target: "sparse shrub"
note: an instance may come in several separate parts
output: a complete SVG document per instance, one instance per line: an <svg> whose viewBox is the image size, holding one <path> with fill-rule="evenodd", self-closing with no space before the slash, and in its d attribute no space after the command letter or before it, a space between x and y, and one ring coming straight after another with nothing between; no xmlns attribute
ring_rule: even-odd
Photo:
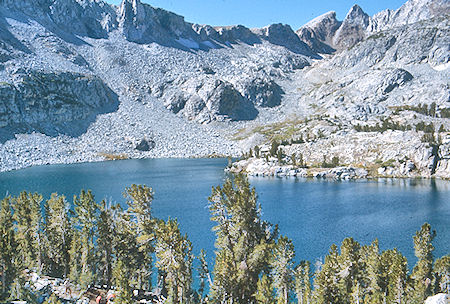
<svg viewBox="0 0 450 304"><path fill-rule="evenodd" d="M396 130L405 131L410 130L413 128L409 125L402 125L398 122L394 122L388 119L381 119L381 124L377 124L373 126L363 125L363 126L358 124L354 126L354 129L359 132L382 132L382 133L388 130Z"/></svg>
<svg viewBox="0 0 450 304"><path fill-rule="evenodd" d="M419 122L416 126L416 131L422 131L426 133L434 133L435 128L434 127L433 123L427 124L426 124L422 121L423 122Z"/></svg>
<svg viewBox="0 0 450 304"><path fill-rule="evenodd" d="M435 138L434 133L426 133L422 136L421 140L422 142L427 143L433 144L436 143L436 139Z"/></svg>
<svg viewBox="0 0 450 304"><path fill-rule="evenodd" d="M444 108L440 109L440 117L443 118L450 118L450 108Z"/></svg>
<svg viewBox="0 0 450 304"><path fill-rule="evenodd" d="M291 144L300 144L304 143L303 136L302 134L300 137L301 138L296 139L292 139L291 142Z"/></svg>

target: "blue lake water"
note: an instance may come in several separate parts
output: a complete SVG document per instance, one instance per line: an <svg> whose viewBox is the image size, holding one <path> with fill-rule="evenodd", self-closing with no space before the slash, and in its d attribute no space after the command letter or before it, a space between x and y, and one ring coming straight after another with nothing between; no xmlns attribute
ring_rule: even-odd
<svg viewBox="0 0 450 304"><path fill-rule="evenodd" d="M379 239L381 249L398 248L407 257L411 264L415 263L412 236L424 222L429 222L438 233L435 242L435 256L439 257L450 253L450 182L437 180L396 180L324 181L288 178L250 178L251 184L256 188L262 208L263 218L280 227L280 233L294 240L297 260L307 259L312 262L326 254L333 243L339 244L346 237L351 236L363 244L369 244L375 237ZM155 159L151 160L135 160L35 167L17 171L0 173L0 198L8 194L16 195L23 190L42 193L47 199L53 191L66 195L69 200L82 189L92 189L98 201L105 199L123 203L122 193L125 187L134 183L150 185L154 190L153 214L160 218L177 218L183 232L187 233L194 246L194 254L198 254L201 248L207 249L209 262L214 258L214 235L211 229L215 223L210 222L207 197L211 194L211 187L222 184L226 176L223 169L228 161L222 159Z"/></svg>

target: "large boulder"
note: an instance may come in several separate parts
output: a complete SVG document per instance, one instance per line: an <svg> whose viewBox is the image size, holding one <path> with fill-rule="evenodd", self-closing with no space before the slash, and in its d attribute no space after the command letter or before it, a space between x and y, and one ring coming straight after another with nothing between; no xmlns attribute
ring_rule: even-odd
<svg viewBox="0 0 450 304"><path fill-rule="evenodd" d="M379 88L379 92L383 94L387 94L394 90L396 88L405 84L413 79L413 76L407 71L403 69L395 69L387 73L382 83Z"/></svg>
<svg viewBox="0 0 450 304"><path fill-rule="evenodd" d="M166 107L175 113L181 112L186 118L203 123L208 123L215 120L246 120L255 118L258 112L250 101L243 97L239 91L229 82L219 79L214 78L196 79L195 78L186 82L181 86L181 90L177 89L173 89L164 95Z"/></svg>
<svg viewBox="0 0 450 304"><path fill-rule="evenodd" d="M245 98L257 106L264 107L273 107L277 106L281 104L282 94L284 93L282 89L274 80L267 77L251 77L244 80L240 79L236 82L236 86Z"/></svg>
<svg viewBox="0 0 450 304"><path fill-rule="evenodd" d="M150 151L151 149L155 148L156 144L153 140L149 140L144 138L136 145L136 150L146 152L146 151Z"/></svg>
<svg viewBox="0 0 450 304"><path fill-rule="evenodd" d="M426 299L425 304L448 304L450 300L450 299L449 295L442 293L436 295L435 296L429 297Z"/></svg>

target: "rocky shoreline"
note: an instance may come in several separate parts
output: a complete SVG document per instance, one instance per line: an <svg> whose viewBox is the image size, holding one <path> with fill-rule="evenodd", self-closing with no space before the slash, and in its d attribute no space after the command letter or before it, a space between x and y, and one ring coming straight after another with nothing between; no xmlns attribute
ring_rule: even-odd
<svg viewBox="0 0 450 304"><path fill-rule="evenodd" d="M244 155L243 159L233 163L227 170L234 173L244 173L250 176L275 176L282 177L287 176L338 179L344 180L366 178L431 178L450 179L450 137L448 133L442 135L442 142L438 145L423 143L414 132L389 131L382 133L377 132L365 133L356 132L344 135L334 135L311 142L271 146L265 144Z"/></svg>

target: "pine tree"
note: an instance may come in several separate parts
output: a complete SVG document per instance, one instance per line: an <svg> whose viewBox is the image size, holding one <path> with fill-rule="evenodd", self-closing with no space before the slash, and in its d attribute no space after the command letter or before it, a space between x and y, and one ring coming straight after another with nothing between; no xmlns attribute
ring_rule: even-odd
<svg viewBox="0 0 450 304"><path fill-rule="evenodd" d="M364 275L366 282L366 289L364 293L366 294L364 303L370 304L374 304L383 303L386 297L387 289L387 271L383 264L379 249L379 244L377 239L369 246L363 246L361 249L361 255L363 260L365 264Z"/></svg>
<svg viewBox="0 0 450 304"><path fill-rule="evenodd" d="M296 155L294 152L291 156L291 162L293 166L296 166L297 165L296 160Z"/></svg>
<svg viewBox="0 0 450 304"><path fill-rule="evenodd" d="M313 293L315 304L345 303L341 300L340 291L338 285L339 274L340 270L338 259L338 248L334 243L330 249L329 254L325 258L325 263L317 271L314 280L314 293Z"/></svg>
<svg viewBox="0 0 450 304"><path fill-rule="evenodd" d="M133 184L125 189L124 195L129 206L128 213L134 217L136 221L136 231L137 241L139 248L141 261L139 265L138 274L138 287L141 288L151 289L152 257L153 252L154 254L155 226L156 222L151 213L151 205L153 198L153 190L145 185L137 185Z"/></svg>
<svg viewBox="0 0 450 304"><path fill-rule="evenodd" d="M168 303L189 303L191 298L192 290L191 291L192 275L192 263L193 259L191 242L188 240L186 235L182 236L179 229L177 221L169 219L165 224L162 220L158 225L158 234L156 246L156 267L166 274L165 281L168 291Z"/></svg>
<svg viewBox="0 0 450 304"><path fill-rule="evenodd" d="M20 254L24 267L30 269L37 267L39 272L41 270L42 242L42 225L41 227L42 220L41 207L42 197L41 195L28 193L24 191L20 193L18 197L12 199L12 207L14 211L14 219L16 231L16 238L18 245L18 253Z"/></svg>
<svg viewBox="0 0 450 304"><path fill-rule="evenodd" d="M255 303L260 304L275 304L275 299L274 288L270 278L265 274L258 280L257 285L257 287L255 295Z"/></svg>
<svg viewBox="0 0 450 304"><path fill-rule="evenodd" d="M96 238L97 222L99 206L95 201L94 197L91 191L87 191L82 190L79 196L80 197L74 196L75 216L75 224L80 230L79 234L72 244L72 251L75 255L73 251L79 249L80 251L78 256L73 256L71 260L77 258L80 264L81 269L79 269L79 281L82 287L85 288L94 282L95 260L95 250L94 238Z"/></svg>
<svg viewBox="0 0 450 304"><path fill-rule="evenodd" d="M385 299L386 303L398 303L396 304L407 303L406 299L408 288L408 271L407 260L400 252L395 249L393 250L387 250L382 253L381 258L382 267L383 267L385 275L384 274L385 282L384 280L385 288Z"/></svg>
<svg viewBox="0 0 450 304"><path fill-rule="evenodd" d="M279 143L276 141L272 141L270 150L269 151L271 157L272 155L272 157L276 156L276 155L278 151Z"/></svg>
<svg viewBox="0 0 450 304"><path fill-rule="evenodd" d="M11 285L16 277L17 276L16 261L17 257L17 244L15 238L15 233L13 227L13 219L10 198L8 197L0 201L0 303L9 297L9 293L11 289Z"/></svg>
<svg viewBox="0 0 450 304"><path fill-rule="evenodd" d="M310 261L301 261L297 267L295 271L295 291L297 298L299 304L309 304L311 301L312 291L311 284L310 279L311 281L311 276Z"/></svg>
<svg viewBox="0 0 450 304"><path fill-rule="evenodd" d="M305 165L303 158L303 154L301 153L299 153L298 158L298 164L300 167L304 167Z"/></svg>
<svg viewBox="0 0 450 304"><path fill-rule="evenodd" d="M433 288L432 284L433 280L432 274L433 254L434 247L432 242L436 235L436 232L431 230L431 226L427 223L421 226L421 230L417 232L413 238L414 240L415 255L418 259L418 261L414 268L411 276L414 281L414 291L412 296L413 300L419 303L423 302L428 296L432 295Z"/></svg>
<svg viewBox="0 0 450 304"><path fill-rule="evenodd" d="M114 214L118 207L110 206L103 200L100 205L100 212L99 217L97 223L98 234L97 245L97 257L98 261L97 278L97 282L103 285L111 286L114 244L115 223L114 218L115 218Z"/></svg>
<svg viewBox="0 0 450 304"><path fill-rule="evenodd" d="M82 271L82 246L80 246L81 242L81 237L79 231L74 229L72 232L71 241L71 246L69 252L70 259L69 274L69 278L72 282L76 282L81 284L83 288L86 288L88 284L83 284L80 280L81 275Z"/></svg>
<svg viewBox="0 0 450 304"><path fill-rule="evenodd" d="M129 271L120 257L116 262L113 271L113 277L118 294L117 298L115 299L114 303L119 304L133 304L132 297L132 291L129 279Z"/></svg>
<svg viewBox="0 0 450 304"><path fill-rule="evenodd" d="M255 153L255 157L258 158L260 158L260 150L259 146L255 146L254 149Z"/></svg>
<svg viewBox="0 0 450 304"><path fill-rule="evenodd" d="M261 220L260 215L260 209L258 204L255 190L251 188L246 176L238 175L232 179L228 179L222 187L213 188L212 195L209 199L212 218L217 224L214 228L216 235L216 260L214 270L214 279L210 298L214 301L224 303L251 303L255 301L254 296L256 292L257 282L262 271L267 270L271 249L277 234L277 228L273 229L268 223Z"/></svg>
<svg viewBox="0 0 450 304"><path fill-rule="evenodd" d="M294 261L293 260L295 255L294 248L291 240L286 237L282 236L278 240L276 246L274 247L274 251L271 263L272 270L273 284L276 289L277 293L277 304L285 304L289 303L291 291L293 288Z"/></svg>
<svg viewBox="0 0 450 304"><path fill-rule="evenodd" d="M435 284L436 288L435 293L445 293L450 294L450 255L446 255L441 258L437 259L434 265L433 270L435 274L435 280L436 280Z"/></svg>
<svg viewBox="0 0 450 304"><path fill-rule="evenodd" d="M67 279L69 273L69 266L70 258L69 251L71 246L72 230L71 222L69 217L70 207L64 196L59 196L55 193L53 193L48 201L47 200L44 206L45 210L45 226L44 226L46 238L46 252L49 262L49 273L54 276L62 276Z"/></svg>
<svg viewBox="0 0 450 304"><path fill-rule="evenodd" d="M208 283L208 287L212 286L212 282L208 266L208 264L206 260L206 252L202 249L198 258L200 262L200 265L198 269L200 284L198 292L201 302L201 303L205 303L206 301L204 294L206 286L206 280Z"/></svg>
<svg viewBox="0 0 450 304"><path fill-rule="evenodd" d="M347 238L342 242L341 249L341 253L338 258L340 269L339 277L340 277L339 283L340 293L342 295L342 299L343 303L360 303L361 301L360 295L361 283L361 274L360 251L359 253L360 247L359 243L353 240L353 238ZM354 297L352 295L353 293Z"/></svg>
<svg viewBox="0 0 450 304"><path fill-rule="evenodd" d="M147 283L142 280L142 275L141 270L148 265L144 264L146 260L143 254L139 249L138 239L138 235L136 227L136 223L132 221L133 217L128 212L124 212L120 209L118 209L117 214L114 219L115 226L114 229L115 232L114 237L114 248L116 259L122 262L122 268L126 269L126 272L129 276L129 284L134 287L141 289L144 284Z"/></svg>
<svg viewBox="0 0 450 304"><path fill-rule="evenodd" d="M277 158L279 163L282 164L284 163L284 159L283 161L284 155L283 151L280 147L277 152Z"/></svg>

